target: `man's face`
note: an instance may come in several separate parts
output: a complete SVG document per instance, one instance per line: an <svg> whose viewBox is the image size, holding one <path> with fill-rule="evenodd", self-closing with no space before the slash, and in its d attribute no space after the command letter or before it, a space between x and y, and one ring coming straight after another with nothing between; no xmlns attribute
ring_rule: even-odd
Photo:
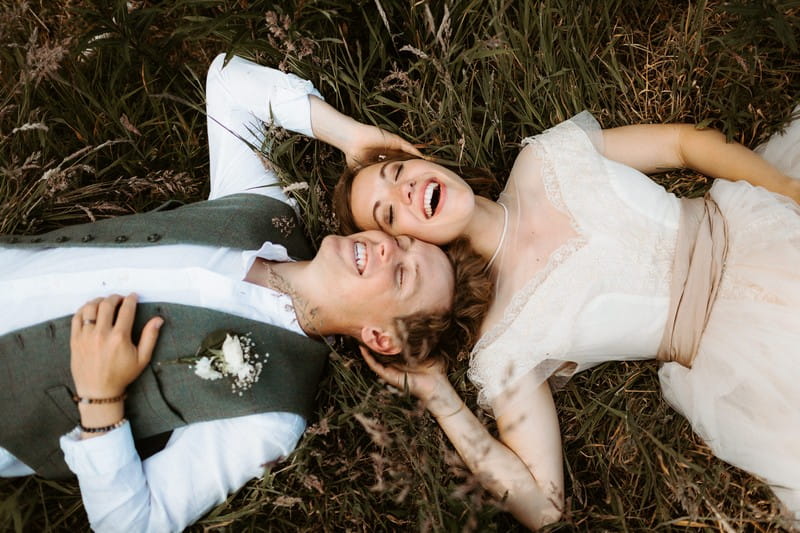
<svg viewBox="0 0 800 533"><path fill-rule="evenodd" d="M314 261L321 261L323 275L330 290L329 298L338 298L337 307L357 324L372 324L382 327L393 327L396 318L419 312L440 312L448 310L452 304L454 285L453 269L445 253L436 246L407 236L391 236L379 231L367 231L343 237L331 235L325 238Z"/></svg>

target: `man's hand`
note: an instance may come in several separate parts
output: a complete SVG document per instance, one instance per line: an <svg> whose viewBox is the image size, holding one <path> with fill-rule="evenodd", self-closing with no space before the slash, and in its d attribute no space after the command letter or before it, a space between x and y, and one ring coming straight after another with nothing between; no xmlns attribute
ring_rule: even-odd
<svg viewBox="0 0 800 533"><path fill-rule="evenodd" d="M131 336L138 296L132 294L124 298L118 295L95 299L83 305L73 317L71 328L71 370L77 393L81 397L97 399L112 398L122 395L128 385L138 377L150 360L163 319L159 317L152 318L145 326L138 346L132 343Z"/></svg>

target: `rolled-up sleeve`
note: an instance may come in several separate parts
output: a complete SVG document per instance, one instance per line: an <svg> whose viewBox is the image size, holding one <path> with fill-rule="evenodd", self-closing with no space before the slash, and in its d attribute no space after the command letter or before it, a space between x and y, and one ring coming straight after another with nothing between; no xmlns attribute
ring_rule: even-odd
<svg viewBox="0 0 800 533"><path fill-rule="evenodd" d="M101 436L81 441L78 429L62 437L60 443L67 463L78 479L85 508L93 530L103 532L151 531L156 532L181 531L251 479L261 476L265 465L291 453L306 426L302 417L289 413L266 413L190 425L176 430L163 450L142 462L135 449L129 424Z"/></svg>
<svg viewBox="0 0 800 533"><path fill-rule="evenodd" d="M285 197L277 185L277 176L254 150L264 148L263 124L275 124L289 130L312 137L309 95L321 96L312 83L295 76L234 56L226 65L222 54L214 59L208 71L206 83L206 102L209 141L211 185L210 199L240 192L252 192L272 196L285 201Z"/></svg>

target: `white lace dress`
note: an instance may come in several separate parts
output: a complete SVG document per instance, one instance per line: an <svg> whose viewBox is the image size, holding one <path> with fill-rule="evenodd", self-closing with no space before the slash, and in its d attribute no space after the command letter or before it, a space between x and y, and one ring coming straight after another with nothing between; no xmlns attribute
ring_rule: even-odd
<svg viewBox="0 0 800 533"><path fill-rule="evenodd" d="M524 175L513 172L500 200L509 210L509 230L497 264L497 296L488 318L490 326L471 354L469 377L479 388L479 401L485 406L518 379L532 372L540 382L567 379L574 373L606 361L654 358L667 318L672 259L676 243L680 201L638 171L603 158L595 147L601 136L595 120L586 112L531 139L520 157L538 158L537 170ZM659 373L665 399L686 418L718 457L763 478L792 512L800 519L800 207L790 200L747 184L717 180L710 191L729 224L730 246L721 286L691 371L675 363L664 364ZM563 227L544 268L539 265L529 245L542 237L526 231L538 210ZM764 151L767 158L792 161L800 171L800 124L794 123L792 143L781 137Z"/></svg>

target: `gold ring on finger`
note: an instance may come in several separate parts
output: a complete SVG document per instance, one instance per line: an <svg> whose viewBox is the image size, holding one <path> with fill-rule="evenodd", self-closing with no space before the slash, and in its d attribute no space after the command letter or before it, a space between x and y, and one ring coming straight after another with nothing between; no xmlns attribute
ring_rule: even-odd
<svg viewBox="0 0 800 533"><path fill-rule="evenodd" d="M82 321L82 325L84 326L88 325L92 325L96 324L96 319L92 319L84 318Z"/></svg>

